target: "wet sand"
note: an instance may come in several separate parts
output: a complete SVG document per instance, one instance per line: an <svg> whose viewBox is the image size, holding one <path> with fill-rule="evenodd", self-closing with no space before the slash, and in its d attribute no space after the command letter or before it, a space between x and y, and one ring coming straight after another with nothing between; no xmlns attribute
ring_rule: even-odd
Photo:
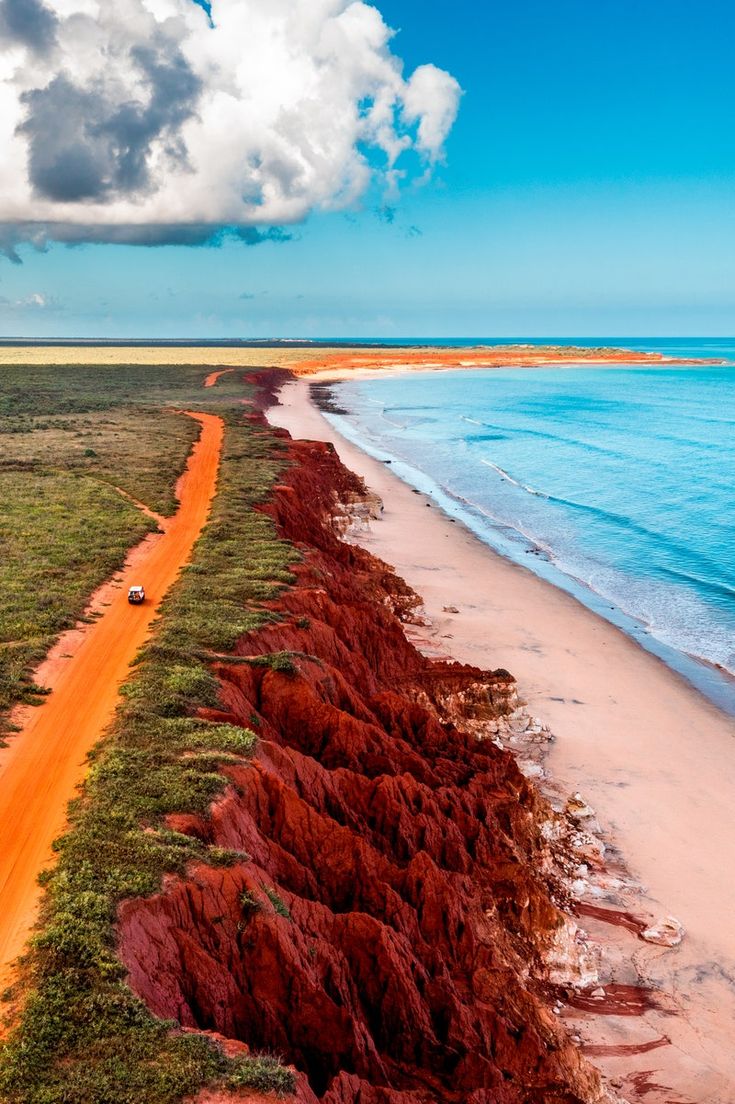
<svg viewBox="0 0 735 1104"><path fill-rule="evenodd" d="M565 593L493 552L470 532L337 433L310 400L308 382L300 379L282 389L282 405L269 411L269 419L299 437L333 441L346 465L360 474L385 503L383 517L358 536L361 544L388 562L423 596L431 627L423 631L425 649L484 667L505 667L517 677L522 698L556 735L545 763L558 795L578 791L596 812L607 847L611 877L607 892L592 899L610 915L588 914L579 922L606 951L602 974L610 985L650 991L651 998L621 1012L620 1002L598 997L560 1009L589 1055L629 1100L657 1104L733 1104L735 1098L735 890L732 870L735 851L735 724L653 655ZM687 929L682 945L671 949L644 943L617 916L628 909L643 917L674 915ZM629 875L635 885L615 884L611 874Z"/></svg>

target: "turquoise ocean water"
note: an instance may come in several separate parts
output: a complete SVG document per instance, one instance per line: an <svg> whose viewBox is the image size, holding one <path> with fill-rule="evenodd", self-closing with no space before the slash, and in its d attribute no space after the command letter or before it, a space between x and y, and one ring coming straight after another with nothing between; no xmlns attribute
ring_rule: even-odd
<svg viewBox="0 0 735 1104"><path fill-rule="evenodd" d="M735 367L581 368L431 372L334 385L333 398L346 413L328 415L337 428L380 459L391 460L399 476L433 496L444 508L470 526L489 545L565 589L631 633L731 713L735 709L735 579ZM616 342L675 355L735 358L735 339Z"/></svg>

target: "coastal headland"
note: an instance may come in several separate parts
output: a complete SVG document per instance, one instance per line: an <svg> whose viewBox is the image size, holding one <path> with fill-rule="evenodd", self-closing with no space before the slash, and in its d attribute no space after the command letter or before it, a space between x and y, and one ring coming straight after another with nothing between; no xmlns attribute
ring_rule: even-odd
<svg viewBox="0 0 735 1104"><path fill-rule="evenodd" d="M710 358L691 359L618 347L561 345L509 344L468 347L341 345L281 342L269 347L188 344L184 347L165 344L96 344L89 342L78 346L68 343L57 345L0 345L0 365L88 365L92 366L139 365L198 365L209 368L270 366L289 369L293 374L337 378L357 372L470 368L567 366L580 365L671 365L722 364L722 359Z"/></svg>
<svg viewBox="0 0 735 1104"><path fill-rule="evenodd" d="M732 939L726 889L735 785L729 765L732 725L662 664L576 602L501 558L333 431L310 398L310 383L282 370L314 350L201 350L156 350L117 349L87 370L63 358L60 394L66 403L71 379L80 390L71 442L86 466L78 474L134 512L153 498L138 467L116 491L101 429L89 448L79 433L116 379L129 423L200 408L221 421L224 434L211 513L183 574L160 603L150 637L122 687L118 710L85 769L72 748L70 784L86 775L44 881L41 919L14 988L5 993L9 1033L0 1050L0 1100L5 1104L60 1104L70 1098L127 1104L132 1090L147 1104L260 1104L280 1097L306 1104L701 1104L732 1104ZM19 422L12 477L43 464L43 449L29 449L28 435L60 433L65 412ZM21 372L27 350L15 350L14 379L52 409L55 380L47 348ZM102 605L89 635L114 625L115 608ZM10 753L23 754L24 731L8 735ZM74 671L83 650L63 661Z"/></svg>
<svg viewBox="0 0 735 1104"><path fill-rule="evenodd" d="M461 369L571 367L642 365L646 366L720 364L721 360L697 358L687 359L650 351L643 352L617 347L592 347L565 345L510 344L506 345L455 348L401 347L389 350L383 349L346 350L339 352L326 350L310 357L302 352L289 366L296 376L316 376L323 380L369 376L382 373Z"/></svg>

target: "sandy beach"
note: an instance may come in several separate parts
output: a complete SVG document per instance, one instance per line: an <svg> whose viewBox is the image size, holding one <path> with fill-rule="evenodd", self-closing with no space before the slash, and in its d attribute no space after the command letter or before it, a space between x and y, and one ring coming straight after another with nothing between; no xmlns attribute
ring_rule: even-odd
<svg viewBox="0 0 735 1104"><path fill-rule="evenodd" d="M604 949L608 983L641 987L649 997L634 1015L601 999L599 1011L568 1006L560 1010L591 1056L627 1099L656 1104L731 1104L735 1099L735 935L732 866L735 829L735 724L653 655L568 595L500 556L380 464L338 435L310 399L308 381L299 379L283 387L280 406L269 411L269 420L297 437L333 441L346 466L359 473L384 502L383 517L366 528L359 542L389 563L422 595L430 624L423 632L425 650L486 668L505 667L513 673L528 707L556 734L545 764L556 795L578 792L595 811L607 846L608 864L621 878L597 904L649 917L675 916L687 932L681 946L671 949L644 943L626 928L586 916L583 926Z"/></svg>

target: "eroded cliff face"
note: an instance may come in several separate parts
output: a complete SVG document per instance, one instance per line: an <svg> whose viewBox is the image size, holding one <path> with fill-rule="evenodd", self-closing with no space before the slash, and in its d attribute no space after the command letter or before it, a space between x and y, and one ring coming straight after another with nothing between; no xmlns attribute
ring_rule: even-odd
<svg viewBox="0 0 735 1104"><path fill-rule="evenodd" d="M506 751L475 736L485 723L516 708L515 685L510 675L427 660L406 640L400 620L412 617L418 599L385 565L337 537L350 506L363 501L364 489L323 443L295 443L292 464L268 507L281 533L303 552L296 583L277 603L281 619L239 643L239 658L285 651L298 653L295 671L223 661L218 667L222 705L216 716L254 729L261 738L254 760L222 766L231 784L208 818L172 817L170 826L245 855L231 868L195 867L185 880L171 879L156 898L125 902L119 917L120 952L133 987L157 1015L281 1055L300 1071L298 1097L304 1104L499 1104L603 1100L598 1077L563 1032L542 998L547 958L575 936L550 897L549 810ZM204 1094L199 1104L225 1098Z"/></svg>

